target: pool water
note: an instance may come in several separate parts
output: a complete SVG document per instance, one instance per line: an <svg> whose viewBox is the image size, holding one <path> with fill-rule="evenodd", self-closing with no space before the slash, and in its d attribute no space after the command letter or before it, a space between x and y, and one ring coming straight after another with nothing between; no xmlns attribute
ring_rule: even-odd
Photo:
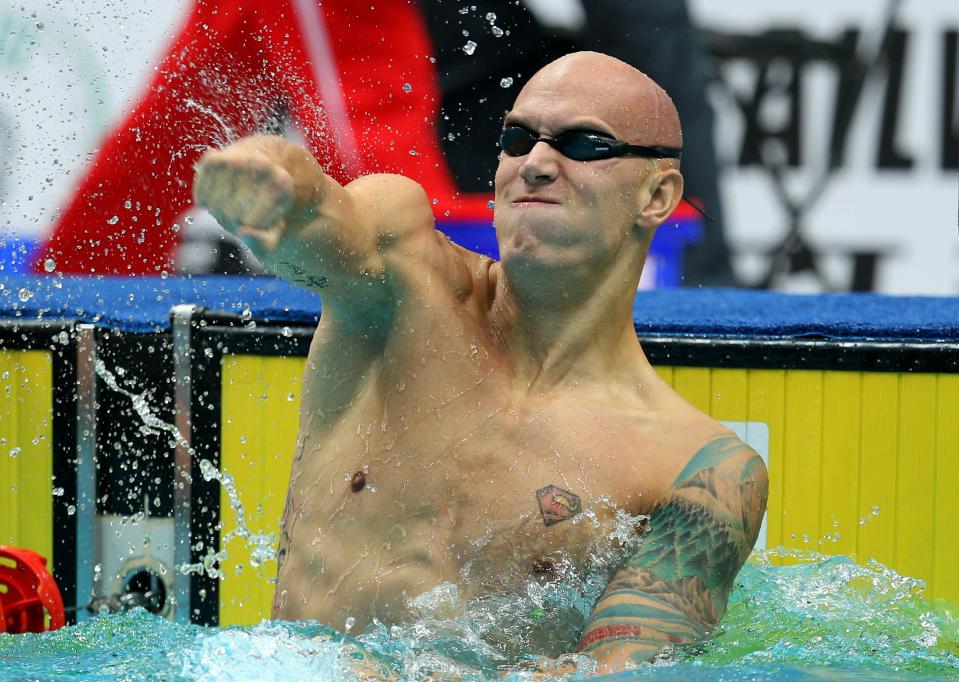
<svg viewBox="0 0 959 682"><path fill-rule="evenodd" d="M98 618L46 634L0 635L0 679L141 680L335 680L368 679L349 672L361 650L396 671L396 679L476 680L506 679L531 681L536 659L503 644L506 640L528 644L523 631L537 632L534 622L580 618L583 592L531 583L528 594L473 602L458 614L443 611L443 602L456 589L448 584L432 592L418 620L402 627L375 626L352 638L320 624L265 621L253 627L207 628L170 623L141 610ZM925 599L923 582L899 575L875 562L862 566L849 559L789 550L755 551L737 580L725 618L707 641L665 651L656 661L637 670L596 679L607 680L938 680L959 679L959 611L952 605ZM585 671L568 679L589 677ZM496 638L494 629L508 633Z"/></svg>

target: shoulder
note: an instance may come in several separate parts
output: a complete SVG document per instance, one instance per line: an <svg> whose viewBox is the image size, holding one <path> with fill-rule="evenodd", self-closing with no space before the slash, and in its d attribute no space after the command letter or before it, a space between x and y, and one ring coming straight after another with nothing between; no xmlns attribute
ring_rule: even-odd
<svg viewBox="0 0 959 682"><path fill-rule="evenodd" d="M706 471L717 475L734 476L743 471L766 472L761 456L729 430L718 431L704 442L699 448L695 450L673 484L674 489L680 488Z"/></svg>
<svg viewBox="0 0 959 682"><path fill-rule="evenodd" d="M424 188L414 180L398 174L374 174L358 178L347 186L352 201L368 216L378 252L389 277L396 277L407 286L443 283L451 289L459 301L486 289L490 259L454 244L436 229L432 204Z"/></svg>
<svg viewBox="0 0 959 682"><path fill-rule="evenodd" d="M352 200L362 212L370 217L377 234L383 237L401 237L411 233L428 232L434 230L434 219L429 199L425 190L419 183L402 175L392 174L373 174L358 178L346 186Z"/></svg>
<svg viewBox="0 0 959 682"><path fill-rule="evenodd" d="M765 509L768 493L768 476L765 464L759 454L727 429L716 433L696 449L660 501L660 507L670 504L700 509L719 521L728 524L749 548L754 544Z"/></svg>

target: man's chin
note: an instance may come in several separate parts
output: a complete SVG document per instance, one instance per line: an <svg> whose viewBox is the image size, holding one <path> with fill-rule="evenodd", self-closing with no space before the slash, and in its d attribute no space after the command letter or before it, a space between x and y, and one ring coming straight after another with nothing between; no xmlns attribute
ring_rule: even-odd
<svg viewBox="0 0 959 682"><path fill-rule="evenodd" d="M567 274L572 270L578 270L582 265L583 259L576 257L574 250L567 246L545 244L529 240L522 243L501 246L500 253L500 258L502 265L507 272L512 271L517 274L522 271L527 271L531 273L538 273L544 276L559 276Z"/></svg>

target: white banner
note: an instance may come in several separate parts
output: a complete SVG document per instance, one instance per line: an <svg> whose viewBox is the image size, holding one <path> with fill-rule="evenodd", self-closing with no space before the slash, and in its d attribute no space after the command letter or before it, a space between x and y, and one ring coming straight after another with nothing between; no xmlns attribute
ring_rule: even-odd
<svg viewBox="0 0 959 682"><path fill-rule="evenodd" d="M906 0L898 4L894 31L880 66L869 74L859 94L854 87L855 70L841 67L841 54L853 52L868 61L877 53L890 2L873 0L809 0L769 3L764 0L739 0L733 3L693 0L691 8L699 27L726 34L726 43L741 49L743 55L720 60L718 81L710 95L719 113L717 135L729 239L737 254L737 272L754 282L768 272L769 262L762 252L782 243L794 218L827 285L848 290L854 277L868 278L871 267L876 291L906 294L954 294L959 292L959 178L959 69L957 65L959 3L952 0ZM785 160L781 195L771 174L757 161L757 147ZM779 281L782 288L817 289L822 285L808 269ZM787 203L794 202L799 216L790 216Z"/></svg>

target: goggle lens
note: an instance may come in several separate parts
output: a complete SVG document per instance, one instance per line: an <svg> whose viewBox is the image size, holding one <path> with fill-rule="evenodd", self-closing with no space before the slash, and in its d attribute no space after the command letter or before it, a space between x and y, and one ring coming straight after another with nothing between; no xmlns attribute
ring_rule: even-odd
<svg viewBox="0 0 959 682"><path fill-rule="evenodd" d="M554 138L538 138L534 132L522 126L513 125L505 127L500 139L500 146L504 153L514 157L523 156L529 153L538 141L542 141L548 144L570 159L582 161L609 158L616 155L609 140L598 134L579 131L567 131Z"/></svg>

